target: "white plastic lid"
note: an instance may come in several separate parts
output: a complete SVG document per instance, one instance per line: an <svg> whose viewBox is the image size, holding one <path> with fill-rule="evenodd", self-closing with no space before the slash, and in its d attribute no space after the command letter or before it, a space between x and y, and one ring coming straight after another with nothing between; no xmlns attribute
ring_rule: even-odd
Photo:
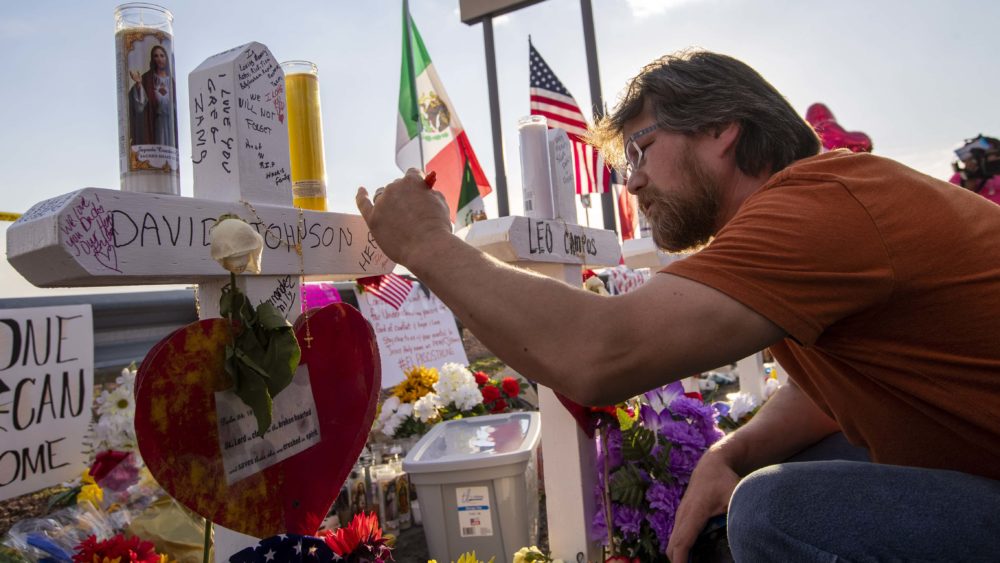
<svg viewBox="0 0 1000 563"><path fill-rule="evenodd" d="M433 427L408 454L403 464L404 472L418 473L459 470L498 466L527 461L538 444L540 433L540 414L536 412L518 412L467 418L443 422Z"/></svg>

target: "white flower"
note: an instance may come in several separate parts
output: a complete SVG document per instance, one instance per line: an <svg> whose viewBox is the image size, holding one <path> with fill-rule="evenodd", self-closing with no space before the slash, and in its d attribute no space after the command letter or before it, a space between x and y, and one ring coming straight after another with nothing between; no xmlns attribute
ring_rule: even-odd
<svg viewBox="0 0 1000 563"><path fill-rule="evenodd" d="M734 421L738 422L742 418L758 406L758 401L752 396L746 393L740 392L734 398L728 416Z"/></svg>
<svg viewBox="0 0 1000 563"><path fill-rule="evenodd" d="M211 256L225 269L236 274L242 273L247 270L255 274L260 274L260 264L264 241L260 234L251 226L243 220L233 216L224 216L210 229L211 241Z"/></svg>
<svg viewBox="0 0 1000 563"><path fill-rule="evenodd" d="M763 391L764 399L765 400L769 399L778 389L780 385L777 379L772 377L766 379Z"/></svg>
<svg viewBox="0 0 1000 563"><path fill-rule="evenodd" d="M396 411L396 415L404 419L409 416L413 413L413 403L402 403Z"/></svg>
<svg viewBox="0 0 1000 563"><path fill-rule="evenodd" d="M397 410L401 403L399 398L395 396L391 396L383 402L382 409L382 413L380 417L384 418L389 416Z"/></svg>
<svg viewBox="0 0 1000 563"><path fill-rule="evenodd" d="M470 410L483 400L473 375L466 367L456 363L447 363L439 369L439 380L432 386L439 397L442 405L453 403L459 410Z"/></svg>
<svg viewBox="0 0 1000 563"><path fill-rule="evenodd" d="M438 410L441 405L439 396L435 393L431 392L426 394L415 402L413 406L413 414L422 422L427 422L436 416Z"/></svg>
<svg viewBox="0 0 1000 563"><path fill-rule="evenodd" d="M382 428L382 432L388 436L393 437L395 433L402 422L404 418L393 415L384 421Z"/></svg>
<svg viewBox="0 0 1000 563"><path fill-rule="evenodd" d="M452 401L460 411L469 411L482 402L483 396L477 385L471 388L467 387L463 387L454 395Z"/></svg>

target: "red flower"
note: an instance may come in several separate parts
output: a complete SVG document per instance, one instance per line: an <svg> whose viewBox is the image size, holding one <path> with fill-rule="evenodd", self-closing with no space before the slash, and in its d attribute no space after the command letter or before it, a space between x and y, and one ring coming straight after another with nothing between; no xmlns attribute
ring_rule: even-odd
<svg viewBox="0 0 1000 563"><path fill-rule="evenodd" d="M613 418L617 416L617 406L604 406L602 407L590 407L590 412L597 414L610 414Z"/></svg>
<svg viewBox="0 0 1000 563"><path fill-rule="evenodd" d="M73 561L77 563L89 563L118 560L122 563L159 563L161 556L155 552L153 542L143 541L136 537L126 539L123 535L119 534L110 539L103 541L97 541L96 537L92 535L76 546Z"/></svg>
<svg viewBox="0 0 1000 563"><path fill-rule="evenodd" d="M500 398L500 390L496 386L490 385L482 387L481 392L484 403L488 403L492 401L496 400Z"/></svg>
<svg viewBox="0 0 1000 563"><path fill-rule="evenodd" d="M90 474L94 479L98 483L106 477L116 466L131 455L129 452L124 452L112 450L106 450L96 455L95 460L89 471Z"/></svg>
<svg viewBox="0 0 1000 563"><path fill-rule="evenodd" d="M373 512L368 514L362 513L357 514L348 526L339 528L335 531L324 531L320 535L335 554L341 557L347 557L353 554L360 546L362 550L372 553L381 552L384 542L377 515Z"/></svg>
<svg viewBox="0 0 1000 563"><path fill-rule="evenodd" d="M496 400L492 408L491 409L491 413L495 414L499 413L504 412L507 407L507 404L505 400L501 398Z"/></svg>
<svg viewBox="0 0 1000 563"><path fill-rule="evenodd" d="M488 375L482 371L477 371L473 374L476 381L477 385L481 387L487 384L489 381Z"/></svg>
<svg viewBox="0 0 1000 563"><path fill-rule="evenodd" d="M515 378L511 377L507 377L502 380L501 384L504 392L508 397L512 398L517 397L520 391L520 387L519 383Z"/></svg>

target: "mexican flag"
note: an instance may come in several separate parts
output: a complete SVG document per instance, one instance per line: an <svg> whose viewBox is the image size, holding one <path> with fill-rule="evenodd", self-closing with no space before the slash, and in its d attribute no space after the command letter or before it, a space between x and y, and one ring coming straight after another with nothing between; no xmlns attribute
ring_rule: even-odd
<svg viewBox="0 0 1000 563"><path fill-rule="evenodd" d="M473 189L464 200L467 206L477 204L482 211L482 197L492 191L459 120L435 70L418 31L410 19L410 42L406 33L407 13L403 13L403 43L397 130L396 163L404 173L410 167L437 172L436 188L446 197L454 223L463 202L462 192L464 171L469 170Z"/></svg>
<svg viewBox="0 0 1000 563"><path fill-rule="evenodd" d="M483 202L471 165L471 160L467 158L463 170L461 186L459 198L457 206L458 210L454 221L457 227L461 228L479 220L486 218Z"/></svg>

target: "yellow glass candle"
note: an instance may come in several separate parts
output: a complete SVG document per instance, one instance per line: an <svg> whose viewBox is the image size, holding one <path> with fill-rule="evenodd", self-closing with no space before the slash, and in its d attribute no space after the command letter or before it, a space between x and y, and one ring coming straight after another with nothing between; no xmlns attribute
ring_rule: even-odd
<svg viewBox="0 0 1000 563"><path fill-rule="evenodd" d="M322 211L327 211L325 162L318 76L318 70L315 64L305 61L289 61L280 64L285 73L285 83L292 186L294 207Z"/></svg>

